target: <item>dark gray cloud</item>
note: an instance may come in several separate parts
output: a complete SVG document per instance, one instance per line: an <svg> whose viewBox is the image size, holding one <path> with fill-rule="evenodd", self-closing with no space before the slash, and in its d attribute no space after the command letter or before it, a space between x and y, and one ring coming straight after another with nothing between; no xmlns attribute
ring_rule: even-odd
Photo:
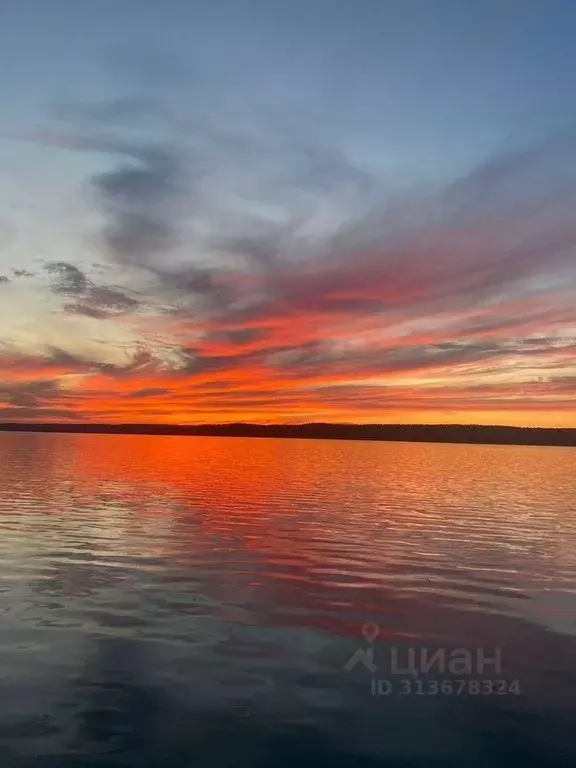
<svg viewBox="0 0 576 768"><path fill-rule="evenodd" d="M45 351L44 359L47 363L72 369L73 371L86 368L86 361L82 358L74 355L58 347L48 346Z"/></svg>
<svg viewBox="0 0 576 768"><path fill-rule="evenodd" d="M0 275L0 284L6 284L10 282L9 278L3 275Z"/></svg>
<svg viewBox="0 0 576 768"><path fill-rule="evenodd" d="M32 355L17 351L13 346L5 342L0 342L0 366L16 372L20 371L25 372L30 370L41 371L50 379L50 372L54 371L54 377L58 376L63 369L70 372L79 373L84 372L88 369L89 365L86 361L59 348L47 345L40 354L36 353Z"/></svg>
<svg viewBox="0 0 576 768"><path fill-rule="evenodd" d="M170 390L165 388L155 387L145 388L141 389L125 394L125 399L142 399L161 396L170 394Z"/></svg>
<svg viewBox="0 0 576 768"><path fill-rule="evenodd" d="M181 198L180 186L186 159L183 151L176 140L138 139L124 130L123 120L127 111L142 119L143 114L140 107L134 109L133 102L118 101L97 105L78 105L65 113L72 130L40 133L33 137L37 141L78 151L91 152L106 155L112 160L112 169L94 175L88 179L86 190L89 201L97 206L105 219L100 239L106 257L118 264L149 269L161 274L169 251L178 242L177 221L175 206ZM102 111L106 113L104 121L96 115Z"/></svg>
<svg viewBox="0 0 576 768"><path fill-rule="evenodd" d="M256 341L265 339L268 334L264 329L254 328L246 328L242 329L227 329L214 333L210 335L210 341L215 342L228 343L234 346L244 346Z"/></svg>
<svg viewBox="0 0 576 768"><path fill-rule="evenodd" d="M63 308L66 313L76 315L80 315L99 320L108 319L111 313L107 310L82 302L75 302L77 303L66 304Z"/></svg>
<svg viewBox="0 0 576 768"><path fill-rule="evenodd" d="M80 412L69 409L62 408L18 406L4 406L0 405L0 422L18 422L23 420L43 422L47 419L52 419L64 421L86 421L86 416Z"/></svg>
<svg viewBox="0 0 576 768"><path fill-rule="evenodd" d="M117 288L111 288L106 286L91 284L86 297L94 304L107 310L124 311L135 310L139 304L138 300L133 297L128 295L123 291Z"/></svg>
<svg viewBox="0 0 576 768"><path fill-rule="evenodd" d="M59 385L57 380L42 380L44 381L0 383L0 401L10 406L14 406L27 408L31 407L34 408L39 407L47 401L60 397L60 392Z"/></svg>
<svg viewBox="0 0 576 768"><path fill-rule="evenodd" d="M85 292L88 286L88 282L86 277L82 270L70 263L61 261L62 262L51 262L45 265L46 272L50 275L51 283L51 287L54 292L72 296L81 295Z"/></svg>
<svg viewBox="0 0 576 768"><path fill-rule="evenodd" d="M476 218L494 215L502 216L514 215L516 211L542 207L542 203L556 201L566 195L573 196L576 173L576 132L570 131L563 134L550 136L535 145L493 157L472 171L465 177L448 186L443 198L448 207L457 217Z"/></svg>
<svg viewBox="0 0 576 768"><path fill-rule="evenodd" d="M92 183L102 210L107 218L103 236L106 246L114 258L123 263L150 266L152 257L161 258L176 241L176 229L171 217L170 203L177 194L177 182L180 166L178 157L168 149L152 146L124 148L124 160L115 168L92 179Z"/></svg>
<svg viewBox="0 0 576 768"><path fill-rule="evenodd" d="M272 368L282 370L285 375L294 377L309 376L312 382L315 376L321 377L325 372L354 376L360 373L365 378L390 373L417 373L423 370L444 369L481 364L485 373L484 363L491 360L531 358L553 356L559 353L572 354L576 353L576 340L561 342L545 338L535 339L530 338L521 340L494 341L490 340L472 341L449 341L419 346L404 346L390 349L353 351L348 349L338 350L329 345L311 344L304 347L287 348L268 357L267 362Z"/></svg>
<svg viewBox="0 0 576 768"><path fill-rule="evenodd" d="M108 250L117 262L148 268L162 276L162 271L155 264L150 262L151 257L166 254L175 242L172 229L168 223L150 213L134 211L118 211L111 219L103 233L103 238Z"/></svg>
<svg viewBox="0 0 576 768"><path fill-rule="evenodd" d="M191 376L230 370L239 367L248 362L248 356L243 356L236 358L232 358L226 355L206 355L202 349L182 348L179 353L183 363L178 370L179 375Z"/></svg>
<svg viewBox="0 0 576 768"><path fill-rule="evenodd" d="M50 286L52 291L77 300L64 305L64 310L69 313L83 315L97 319L104 319L117 314L139 310L140 302L120 289L96 284L78 267L67 262L49 262L44 268L50 276Z"/></svg>

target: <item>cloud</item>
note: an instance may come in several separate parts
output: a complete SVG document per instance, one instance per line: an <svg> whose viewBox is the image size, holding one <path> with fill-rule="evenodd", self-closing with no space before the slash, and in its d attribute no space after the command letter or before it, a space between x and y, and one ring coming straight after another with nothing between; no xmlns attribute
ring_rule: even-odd
<svg viewBox="0 0 576 768"><path fill-rule="evenodd" d="M122 119L130 103L121 100L103 105L79 105L64 112L71 124L71 129L65 132L58 130L42 131L29 135L32 141L65 149L108 155L114 163L110 170L94 174L87 182L88 199L100 210L105 222L100 238L105 255L117 263L148 268L157 272L169 250L177 241L177 225L174 208L179 194L178 183L186 159L176 142L146 141L102 131L102 124L122 132ZM74 132L78 123L87 133ZM106 112L105 120L99 119L98 113ZM134 114L141 114L139 107Z"/></svg>
<svg viewBox="0 0 576 768"><path fill-rule="evenodd" d="M169 395L170 391L168 389L159 387L149 387L151 388L140 389L133 392L126 393L125 397L129 399L143 399L152 397L156 397L164 395Z"/></svg>
<svg viewBox="0 0 576 768"><path fill-rule="evenodd" d="M258 407L278 418L282 412L337 414L346 407L359 412L400 408L448 409L450 397L460 409L493 407L498 397L508 407L531 409L536 400L551 410L566 407L574 365L576 270L576 173L574 140L565 137L486 163L463 178L437 189L392 196L380 180L347 159L336 147L303 144L298 137L280 138L227 125L192 122L180 133L172 109L152 101L125 100L67 111L69 131L40 134L43 143L99 154L98 169L87 178L88 201L101 214L100 262L120 276L117 285L103 285L85 268L62 261L46 265L51 287L66 313L116 322L119 329L130 324L138 341L127 343L113 366L87 358L59 362L90 376L75 408L94 407L93 400L102 395L101 414L128 407L171 417L171 401L202 415L211 408L224 415ZM533 379L551 380L547 390Z"/></svg>
<svg viewBox="0 0 576 768"><path fill-rule="evenodd" d="M106 319L118 314L129 312L137 312L140 307L140 302L117 288L113 288L91 284L83 292L82 300L72 304L66 304L64 308L66 312L83 315L97 319Z"/></svg>
<svg viewBox="0 0 576 768"><path fill-rule="evenodd" d="M152 146L124 148L124 161L112 170L95 177L92 182L103 212L108 219L103 235L104 242L113 258L121 262L151 267L151 260L154 256L163 255L175 242L176 228L171 216L170 203L176 194L176 187L179 168L178 158L166 149Z"/></svg>
<svg viewBox="0 0 576 768"><path fill-rule="evenodd" d="M20 407L37 407L48 400L56 398L60 395L59 384L57 380L41 380L41 381L6 383L0 382L0 403L4 403L8 405Z"/></svg>
<svg viewBox="0 0 576 768"><path fill-rule="evenodd" d="M78 302L73 304L66 304L63 309L67 313L81 315L94 319L101 320L106 319L110 317L110 313L106 310L82 302Z"/></svg>
<svg viewBox="0 0 576 768"><path fill-rule="evenodd" d="M66 313L82 315L96 319L105 319L115 315L130 312L138 312L141 303L134 297L129 295L123 290L94 283L79 267L67 262L51 262L43 266L45 270L50 276L50 287L55 293L76 299L76 301L64 304L63 308Z"/></svg>
<svg viewBox="0 0 576 768"><path fill-rule="evenodd" d="M45 265L45 269L50 276L52 281L51 286L55 292L67 295L75 295L82 294L86 291L88 284L87 278L79 268L72 264L65 262L52 262Z"/></svg>
<svg viewBox="0 0 576 768"><path fill-rule="evenodd" d="M209 310L241 305L246 297L244 271L263 270L269 275L266 288L271 290L273 277L295 230L310 225L309 209L325 209L321 196L354 190L357 195L368 190L371 175L349 163L339 151L318 144L308 147L295 138L271 140L257 132L238 132L207 120L204 125L176 118L169 108L153 101L126 99L105 104L81 105L64 113L70 130L36 132L31 139L53 146L108 155L113 167L89 177L86 190L105 221L99 238L104 257L119 265L147 270L157 279L165 300L180 303L190 297ZM144 140L125 128L133 120L152 116L170 128L162 138ZM256 208L269 205L278 209L282 222Z"/></svg>
<svg viewBox="0 0 576 768"><path fill-rule="evenodd" d="M53 421L60 422L64 421L76 422L85 421L86 417L83 413L66 409L38 407L18 406L11 406L5 407L0 404L0 422L10 423L15 422L29 421L34 422Z"/></svg>

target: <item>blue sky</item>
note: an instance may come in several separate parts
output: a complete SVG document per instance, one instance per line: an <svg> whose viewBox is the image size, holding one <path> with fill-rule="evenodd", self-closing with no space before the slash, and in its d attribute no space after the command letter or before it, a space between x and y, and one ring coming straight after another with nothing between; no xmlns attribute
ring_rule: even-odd
<svg viewBox="0 0 576 768"><path fill-rule="evenodd" d="M574 121L576 103L570 77L576 62L573 40L576 10L571 0L485 0L481 3L438 0L312 0L285 2L270 0L188 1L102 0L98 3L20 0L6 3L0 36L5 124L23 131L63 100L102 100L131 89L169 89L195 107L225 104L229 109L283 113L299 112L331 137L370 160L372 151L377 161L398 157L419 176L421 168L442 171L439 155L467 166L486 155Z"/></svg>

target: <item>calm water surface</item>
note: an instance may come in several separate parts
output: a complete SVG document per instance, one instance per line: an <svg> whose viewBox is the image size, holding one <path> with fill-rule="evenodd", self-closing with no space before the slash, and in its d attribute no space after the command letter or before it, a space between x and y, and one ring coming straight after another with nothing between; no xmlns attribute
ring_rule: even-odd
<svg viewBox="0 0 576 768"><path fill-rule="evenodd" d="M377 766L571 766L576 756L576 449L250 439L14 434L0 434L0 765L63 768L90 766ZM474 659L472 672L421 668L422 649L451 661L456 647ZM477 663L477 648L488 658L500 653L501 665ZM406 672L413 652L419 675Z"/></svg>

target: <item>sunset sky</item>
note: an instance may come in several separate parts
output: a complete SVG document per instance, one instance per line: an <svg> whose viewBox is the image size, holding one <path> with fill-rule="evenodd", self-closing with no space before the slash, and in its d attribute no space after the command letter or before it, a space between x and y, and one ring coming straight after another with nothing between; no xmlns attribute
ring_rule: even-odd
<svg viewBox="0 0 576 768"><path fill-rule="evenodd" d="M178 423L308 421L462 423L576 427L576 45L576 3L571 0L159 0L5 0L0 31L2 114L0 126L0 420Z"/></svg>

